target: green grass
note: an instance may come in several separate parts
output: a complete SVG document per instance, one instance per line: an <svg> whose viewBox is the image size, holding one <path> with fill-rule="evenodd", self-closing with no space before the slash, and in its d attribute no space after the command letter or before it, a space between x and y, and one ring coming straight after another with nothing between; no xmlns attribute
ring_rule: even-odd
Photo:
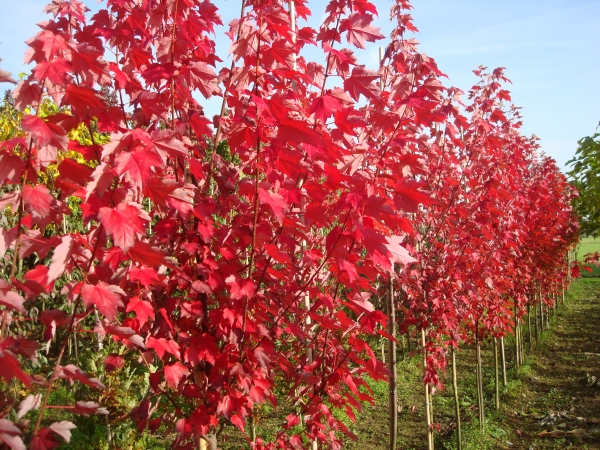
<svg viewBox="0 0 600 450"><path fill-rule="evenodd" d="M577 250L577 261L584 261L585 255L589 253L600 252L600 238L597 239L592 237L586 237L581 239L580 243ZM591 265L592 273L582 269L581 273L583 278L595 278L600 277L600 267L598 266Z"/></svg>
<svg viewBox="0 0 600 450"><path fill-rule="evenodd" d="M577 258L580 262L584 260L586 254L596 252L600 252L600 240L592 237L587 237L581 239L578 249Z"/></svg>

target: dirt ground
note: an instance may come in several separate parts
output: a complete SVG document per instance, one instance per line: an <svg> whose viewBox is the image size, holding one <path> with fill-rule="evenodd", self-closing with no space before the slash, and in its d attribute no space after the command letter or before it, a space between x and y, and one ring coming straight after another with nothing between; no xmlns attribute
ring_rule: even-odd
<svg viewBox="0 0 600 450"><path fill-rule="evenodd" d="M600 280L596 279L577 280L570 293L565 306L555 318L552 328L531 358L531 372L523 384L522 400L507 403L508 414L507 420L514 432L514 448L524 449L561 448L600 449L600 384L592 384L595 379L600 380Z"/></svg>

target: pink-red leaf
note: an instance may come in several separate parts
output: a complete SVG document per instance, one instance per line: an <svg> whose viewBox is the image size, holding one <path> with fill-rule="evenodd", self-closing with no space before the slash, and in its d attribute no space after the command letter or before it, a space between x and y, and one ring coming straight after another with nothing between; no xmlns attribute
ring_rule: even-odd
<svg viewBox="0 0 600 450"><path fill-rule="evenodd" d="M97 307L99 312L106 316L109 321L113 320L117 313L117 308L124 306L121 296L125 296L125 293L120 287L109 284L103 281L99 281L96 285L86 284L81 288L81 295L83 303L89 308L94 305Z"/></svg>
<svg viewBox="0 0 600 450"><path fill-rule="evenodd" d="M145 235L145 223L150 220L149 215L138 205L134 203L121 203L115 208L102 207L99 211L98 216L106 230L107 234L113 238L115 244L119 247L126 253L135 243L135 237Z"/></svg>

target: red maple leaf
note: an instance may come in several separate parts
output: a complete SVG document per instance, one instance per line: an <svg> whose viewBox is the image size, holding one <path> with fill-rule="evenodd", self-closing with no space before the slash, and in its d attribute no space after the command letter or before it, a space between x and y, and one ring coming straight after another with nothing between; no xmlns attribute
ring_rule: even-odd
<svg viewBox="0 0 600 450"><path fill-rule="evenodd" d="M96 378L94 378L73 364L68 365L60 368L57 373L58 377L67 379L72 385L73 381L78 381L89 386L98 390L101 390L105 388L104 384Z"/></svg>
<svg viewBox="0 0 600 450"><path fill-rule="evenodd" d="M123 356L114 353L109 355L104 359L104 363L105 369L108 372L120 369L120 368L124 367L125 361Z"/></svg>
<svg viewBox="0 0 600 450"><path fill-rule="evenodd" d="M159 357L159 358L163 359L165 352L170 353L179 359L180 357L180 353L179 346L176 341L171 339L159 338L157 339L151 336L146 340L146 347L149 349L154 349Z"/></svg>
<svg viewBox="0 0 600 450"><path fill-rule="evenodd" d="M50 283L55 280L64 272L66 265L74 251L76 247L76 243L73 239L71 235L65 235L62 239L61 243L55 248L47 276Z"/></svg>
<svg viewBox="0 0 600 450"><path fill-rule="evenodd" d="M33 73L36 80L40 82L47 80L56 85L66 85L67 74L70 70L71 66L69 62L63 58L56 58L51 61L42 61L34 68Z"/></svg>
<svg viewBox="0 0 600 450"><path fill-rule="evenodd" d="M391 236L386 238L387 242L386 246L391 255L390 260L393 262L405 265L418 261L410 256L409 252L401 245L405 239L400 236Z"/></svg>
<svg viewBox="0 0 600 450"><path fill-rule="evenodd" d="M3 186L7 181L11 184L18 184L23 173L25 168L25 164L22 159L15 155L4 153L0 153L0 182Z"/></svg>
<svg viewBox="0 0 600 450"><path fill-rule="evenodd" d="M15 101L15 107L21 111L24 111L26 107L30 105L37 106L37 105L41 99L42 89L38 84L32 84L28 81L24 80L19 82L19 83L13 94Z"/></svg>
<svg viewBox="0 0 600 450"><path fill-rule="evenodd" d="M16 292L11 290L11 286L7 282L0 278L0 304L5 306L16 310L22 313L25 313L25 309L23 308L24 298Z"/></svg>
<svg viewBox="0 0 600 450"><path fill-rule="evenodd" d="M264 204L269 205L280 224L282 223L285 215L285 211L290 207L280 194L272 192L267 190L262 187L259 187L258 192L259 198L261 203Z"/></svg>
<svg viewBox="0 0 600 450"><path fill-rule="evenodd" d="M50 193L48 189L45 185L41 184L34 187L28 185L24 185L22 195L26 205L26 210L32 213L33 217L39 219L46 219L50 214L53 206L56 207L56 202L54 198Z"/></svg>
<svg viewBox="0 0 600 450"><path fill-rule="evenodd" d="M177 361L175 364L164 366L164 374L167 385L171 387L172 389L176 389L183 378L189 375L189 371L187 367Z"/></svg>
<svg viewBox="0 0 600 450"><path fill-rule="evenodd" d="M114 243L126 253L135 243L135 237L145 235L145 222L150 220L149 215L142 209L140 205L133 203L121 203L115 208L101 207L98 213L99 218L106 230L107 234L113 238Z"/></svg>
<svg viewBox="0 0 600 450"><path fill-rule="evenodd" d="M65 149L68 142L64 132L60 126L42 119L33 115L28 115L22 118L21 125L25 131L29 131L39 146L45 146L49 145L63 149Z"/></svg>
<svg viewBox="0 0 600 450"><path fill-rule="evenodd" d="M344 88L350 95L353 99L358 101L361 94L368 99L375 99L379 97L380 91L380 87L373 82L381 77L377 72L366 68L364 65L355 67L353 69L350 77L344 80Z"/></svg>
<svg viewBox="0 0 600 450"><path fill-rule="evenodd" d="M69 105L78 110L83 112L90 113L101 111L105 109L106 107L99 93L88 87L79 85L73 85L68 85L64 96L62 102L63 105Z"/></svg>
<svg viewBox="0 0 600 450"><path fill-rule="evenodd" d="M142 300L139 297L135 296L129 300L126 310L128 312L135 312L137 318L141 326L148 322L148 318L154 320L155 316L154 310L152 306L149 302Z"/></svg>
<svg viewBox="0 0 600 450"><path fill-rule="evenodd" d="M26 448L20 436L22 433L20 429L15 425L10 420L2 418L0 421L0 439L9 447L13 450L25 450Z"/></svg>
<svg viewBox="0 0 600 450"><path fill-rule="evenodd" d="M123 176L125 180L133 183L143 188L154 175L152 168L162 168L164 164L161 158L154 152L144 148L137 148L131 152L122 152L117 156L115 170L119 176Z"/></svg>
<svg viewBox="0 0 600 450"><path fill-rule="evenodd" d="M352 13L349 18L343 20L340 25L340 31L347 31L347 39L349 43L354 45L359 48L366 49L365 42L375 42L386 37L380 33L379 28L372 26L373 18L370 14L366 14Z"/></svg>
<svg viewBox="0 0 600 450"><path fill-rule="evenodd" d="M125 292L120 287L112 285L102 281L99 281L96 285L86 284L81 288L81 297L84 304L89 308L94 305L97 307L99 312L106 316L108 320L112 321L117 313L117 308L124 306L121 296L126 296Z"/></svg>

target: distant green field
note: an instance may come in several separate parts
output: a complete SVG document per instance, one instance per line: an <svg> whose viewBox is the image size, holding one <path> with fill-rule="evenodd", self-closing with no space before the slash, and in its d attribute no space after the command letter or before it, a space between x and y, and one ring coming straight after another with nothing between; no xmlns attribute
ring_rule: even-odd
<svg viewBox="0 0 600 450"><path fill-rule="evenodd" d="M600 252L600 238L596 239L591 237L582 238L580 244L578 248L577 258L579 261L583 261L586 254L596 252Z"/></svg>
<svg viewBox="0 0 600 450"><path fill-rule="evenodd" d="M580 262L584 260L586 254L596 252L600 252L600 238L596 239L594 238L588 237L586 238L582 238L579 245L577 253L577 258ZM600 267L596 267L592 266L593 272L591 273L584 270L581 271L582 277L586 278L591 277L600 277Z"/></svg>

